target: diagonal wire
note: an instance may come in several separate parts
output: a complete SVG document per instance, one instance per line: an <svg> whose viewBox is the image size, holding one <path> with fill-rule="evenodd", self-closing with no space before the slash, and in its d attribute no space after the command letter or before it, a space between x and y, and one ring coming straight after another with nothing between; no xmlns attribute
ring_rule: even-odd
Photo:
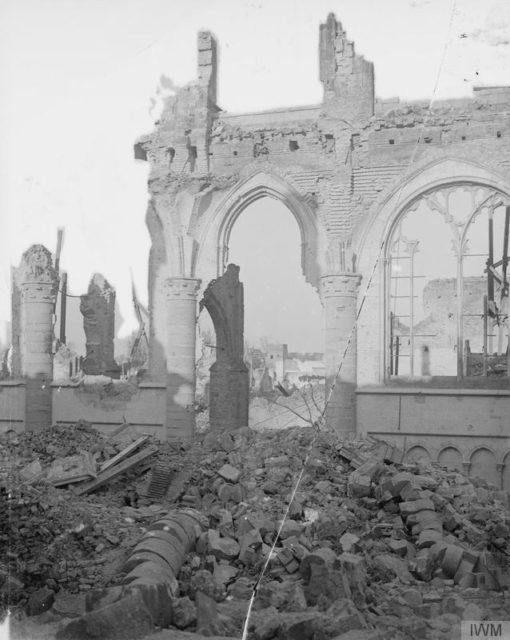
<svg viewBox="0 0 510 640"><path fill-rule="evenodd" d="M259 586L267 570L268 566L280 537L281 532L300 484L312 450L320 430L320 426L324 421L324 417L340 375L343 363L351 343L372 282L385 246L385 241L383 238L358 310L346 343L339 365L329 391L321 416L315 423L314 435L310 443L300 472L297 478L282 520L263 567L255 584L249 603L248 609L243 627L242 640L247 640L249 623L253 606ZM432 96L428 106L426 115L423 121L420 134L416 142L407 167L407 172L414 161L415 155L432 108L446 56L447 49L451 40L451 33L456 7L456 0L453 0L446 40L437 74ZM401 185L397 197L397 206L400 201L403 185Z"/></svg>

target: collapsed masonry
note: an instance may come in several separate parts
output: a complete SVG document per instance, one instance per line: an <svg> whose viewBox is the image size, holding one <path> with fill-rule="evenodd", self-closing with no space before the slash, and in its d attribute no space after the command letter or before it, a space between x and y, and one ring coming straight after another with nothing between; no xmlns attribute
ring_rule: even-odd
<svg viewBox="0 0 510 640"><path fill-rule="evenodd" d="M238 638L248 617L248 638L255 640L330 640L406 640L410 638L449 640L457 634L462 620L508 620L510 524L508 494L480 480L470 481L455 470L423 463L404 464L402 450L373 439L341 443L334 432L295 428L257 433L247 427L229 432L203 434L187 449L167 443L149 445L128 427L108 440L88 425L75 425L74 429L56 427L3 442L14 465L0 465L0 484L8 472L13 483L12 494L0 493L0 510L10 508L10 517L0 519L0 534L10 536L11 544L0 549L0 576L5 570L5 581L0 586L0 611L6 602L25 609L39 627L60 626L56 637L65 640L103 638L144 637L164 627L173 638L185 629L199 639L210 634ZM147 498L146 465L135 452L137 443L176 471L174 477L153 505ZM84 450L93 452L99 473L95 481L80 480L68 473L57 480L52 472L62 457ZM124 502L128 485L139 503ZM125 468L119 483L111 473L117 466Z"/></svg>

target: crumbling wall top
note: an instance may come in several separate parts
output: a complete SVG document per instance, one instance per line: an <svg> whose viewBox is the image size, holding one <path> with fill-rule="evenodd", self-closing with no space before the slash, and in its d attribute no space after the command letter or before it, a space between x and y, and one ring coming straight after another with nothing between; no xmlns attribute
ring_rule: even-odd
<svg viewBox="0 0 510 640"><path fill-rule="evenodd" d="M350 123L366 120L373 115L375 102L374 87L374 73L373 64L355 53L354 42L347 39L347 35L342 26L333 13L329 13L326 23L320 25L319 61L320 71L320 79L324 87L323 109L325 115L331 118L337 118L344 119Z"/></svg>
<svg viewBox="0 0 510 640"><path fill-rule="evenodd" d="M109 283L103 275L99 273L95 273L92 277L89 284L88 291L88 295L99 296L109 301L112 296L115 297L115 290L113 286Z"/></svg>

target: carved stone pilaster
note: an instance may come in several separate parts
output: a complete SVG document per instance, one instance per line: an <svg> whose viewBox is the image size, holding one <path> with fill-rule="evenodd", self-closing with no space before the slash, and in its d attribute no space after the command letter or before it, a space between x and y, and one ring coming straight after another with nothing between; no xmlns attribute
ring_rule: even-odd
<svg viewBox="0 0 510 640"><path fill-rule="evenodd" d="M463 471L466 476L468 476L471 468L471 465L472 463L468 461L463 461L462 464Z"/></svg>

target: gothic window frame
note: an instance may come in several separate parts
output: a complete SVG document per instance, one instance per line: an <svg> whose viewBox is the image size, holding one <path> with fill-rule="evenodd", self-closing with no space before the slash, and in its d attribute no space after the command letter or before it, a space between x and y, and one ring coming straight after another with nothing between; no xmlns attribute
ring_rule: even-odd
<svg viewBox="0 0 510 640"><path fill-rule="evenodd" d="M414 366L413 324L409 326L409 375L402 376L395 372L392 333L393 326L392 303L392 272L393 248L397 242L406 243L410 252L410 264L413 264L413 256L419 249L419 239L396 236L407 215L414 212L424 203L428 206L429 210L438 212L443 218L445 232L449 229L456 266L455 284L457 301L455 310L456 332L455 344L457 367L456 375L442 376L460 382L467 378L466 364L467 358L464 341L464 283L465 279L464 266L465 259L470 256L468 245L468 235L473 223L484 211L491 210L491 220L499 206L510 208L510 196L496 187L480 181L459 180L436 185L421 192L395 216L386 236L384 262L384 352L383 357L385 382L412 380L414 382L423 380L423 376L416 373ZM466 191L471 197L472 209L461 221L450 211L450 197L453 192ZM507 319L507 373L501 378L510 382L510 319ZM410 270L409 317L411 323L413 319L413 272L411 266ZM486 368L489 355L485 349L483 359L484 367L483 386L487 386ZM508 265L510 272L510 261Z"/></svg>

